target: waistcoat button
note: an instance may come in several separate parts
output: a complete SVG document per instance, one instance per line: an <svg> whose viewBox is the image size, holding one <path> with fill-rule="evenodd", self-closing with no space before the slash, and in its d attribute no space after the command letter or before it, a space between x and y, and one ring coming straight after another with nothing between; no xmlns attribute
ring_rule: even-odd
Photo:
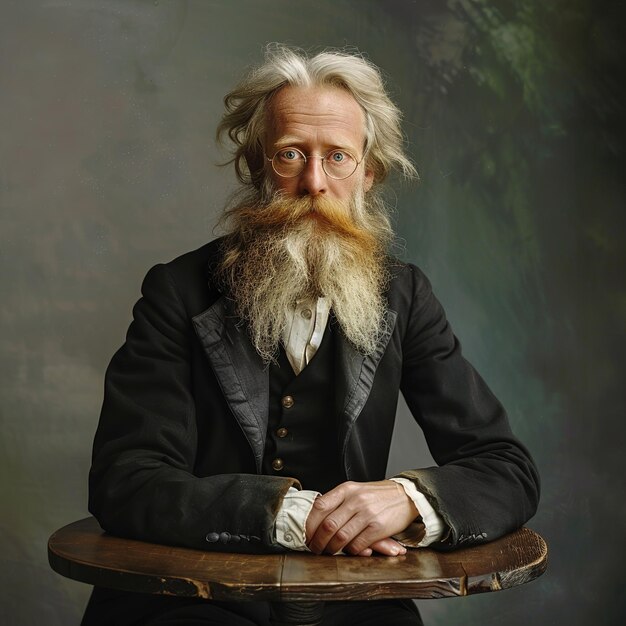
<svg viewBox="0 0 626 626"><path fill-rule="evenodd" d="M287 395L283 397L281 401L283 408L288 409L292 408L294 405L294 400L292 396Z"/></svg>
<svg viewBox="0 0 626 626"><path fill-rule="evenodd" d="M312 311L310 309L306 308L301 311L301 315L303 318L308 320L311 319L312 315Z"/></svg>
<svg viewBox="0 0 626 626"><path fill-rule="evenodd" d="M276 471L280 471L283 469L284 465L283 460L279 458L277 458L272 461L272 468Z"/></svg>
<svg viewBox="0 0 626 626"><path fill-rule="evenodd" d="M288 429L284 427L281 427L277 429L276 434L279 438L283 438L287 436L288 432Z"/></svg>

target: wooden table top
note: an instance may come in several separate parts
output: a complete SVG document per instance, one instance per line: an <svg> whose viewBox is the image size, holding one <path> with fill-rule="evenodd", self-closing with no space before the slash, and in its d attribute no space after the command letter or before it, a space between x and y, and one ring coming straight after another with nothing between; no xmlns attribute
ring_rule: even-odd
<svg viewBox="0 0 626 626"><path fill-rule="evenodd" d="M547 546L543 539L530 529L522 528L507 536L486 544L445 553L427 549L409 550L406 555L397 557L376 556L372 557L324 556L293 552L275 555L254 555L212 552L160 545L115 537L104 533L94 518L90 517L73 523L53 533L48 542L49 563L56 572L71 579L95 585L138 592L197 597L219 600L262 600L288 602L296 601L401 598L425 599L465 595L505 589L531 581L543 573L547 565Z"/></svg>

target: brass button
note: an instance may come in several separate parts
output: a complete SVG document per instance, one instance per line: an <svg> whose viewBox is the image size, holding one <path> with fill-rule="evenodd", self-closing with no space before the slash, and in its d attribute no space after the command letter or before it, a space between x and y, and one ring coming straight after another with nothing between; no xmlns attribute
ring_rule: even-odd
<svg viewBox="0 0 626 626"><path fill-rule="evenodd" d="M283 460L279 458L277 458L272 461L272 468L276 471L280 471L283 469L284 465Z"/></svg>
<svg viewBox="0 0 626 626"><path fill-rule="evenodd" d="M312 313L311 309L306 308L301 311L301 315L303 318L308 320L311 319L312 315Z"/></svg>
<svg viewBox="0 0 626 626"><path fill-rule="evenodd" d="M283 397L281 401L283 408L288 409L292 408L294 404L294 400L292 396L287 395Z"/></svg>
<svg viewBox="0 0 626 626"><path fill-rule="evenodd" d="M288 429L284 427L281 427L277 429L276 434L279 438L283 438L287 436L288 432Z"/></svg>

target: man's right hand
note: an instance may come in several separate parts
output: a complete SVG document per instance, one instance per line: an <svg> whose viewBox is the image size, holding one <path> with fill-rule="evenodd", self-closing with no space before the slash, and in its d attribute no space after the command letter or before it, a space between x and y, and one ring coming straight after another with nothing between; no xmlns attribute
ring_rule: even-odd
<svg viewBox="0 0 626 626"><path fill-rule="evenodd" d="M316 499L306 522L306 541L311 551L318 554L326 553L333 554L341 550L353 555L370 556L375 551L390 556L395 556L406 553L406 549L390 536L403 530L420 514L402 486L393 481L383 481L362 483L350 482L343 483Z"/></svg>

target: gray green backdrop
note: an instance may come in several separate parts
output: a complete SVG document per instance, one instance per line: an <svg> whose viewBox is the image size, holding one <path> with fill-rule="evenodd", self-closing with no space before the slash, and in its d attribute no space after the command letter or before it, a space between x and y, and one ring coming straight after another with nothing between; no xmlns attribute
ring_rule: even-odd
<svg viewBox="0 0 626 626"><path fill-rule="evenodd" d="M533 451L544 479L540 512L530 524L550 542L550 565L545 576L532 584L502 593L419 603L429 625L621 624L626 612L619 568L625 554L623 361L626 302L624 259L624 50L622 2L579 0L266 0L0 0L0 399L0 623L10 626L78 624L89 588L57 576L47 566L46 541L53 529L85 516L90 447L98 416L105 367L124 337L143 274L151 266L207 242L234 182L231 172L215 165L222 157L213 140L224 94L268 42L281 41L302 46L356 46L385 71L396 102L404 109L408 149L421 174L420 185L392 182L390 193L403 258L417 262L429 275L468 356L508 408L514 429ZM429 462L427 450L411 442L416 430L402 405L389 471Z"/></svg>

